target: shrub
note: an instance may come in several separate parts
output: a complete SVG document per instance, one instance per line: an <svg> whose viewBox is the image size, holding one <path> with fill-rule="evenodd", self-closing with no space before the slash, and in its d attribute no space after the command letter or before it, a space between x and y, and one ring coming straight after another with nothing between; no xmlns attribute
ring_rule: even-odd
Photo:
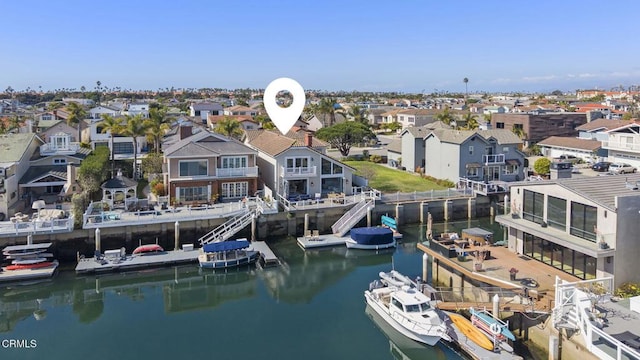
<svg viewBox="0 0 640 360"><path fill-rule="evenodd" d="M374 163L381 163L382 161L382 156L378 155L371 155L368 160Z"/></svg>
<svg viewBox="0 0 640 360"><path fill-rule="evenodd" d="M536 173L540 175L544 175L549 174L550 170L551 161L549 159L545 158L541 158L537 160L536 160L534 164L534 169Z"/></svg>
<svg viewBox="0 0 640 360"><path fill-rule="evenodd" d="M628 282L623 284L619 287L619 288L615 290L615 296L626 298L632 297L640 295L640 284Z"/></svg>
<svg viewBox="0 0 640 360"><path fill-rule="evenodd" d="M163 183L161 182L156 182L151 188L152 193L157 196L165 196L166 194L165 187Z"/></svg>

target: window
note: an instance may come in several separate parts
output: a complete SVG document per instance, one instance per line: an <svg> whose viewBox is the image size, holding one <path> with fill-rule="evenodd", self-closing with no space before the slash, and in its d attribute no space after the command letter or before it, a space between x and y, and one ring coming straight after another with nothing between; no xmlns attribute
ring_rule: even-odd
<svg viewBox="0 0 640 360"><path fill-rule="evenodd" d="M505 128L505 124L502 122L497 122L496 124L496 128L499 129L503 129Z"/></svg>
<svg viewBox="0 0 640 360"><path fill-rule="evenodd" d="M194 161L179 161L179 176L205 176L208 174L208 170L207 166L208 164L207 160L198 160Z"/></svg>
<svg viewBox="0 0 640 360"><path fill-rule="evenodd" d="M566 201L567 200L551 196L548 196L547 203L547 221L549 226L555 228L560 229L566 232Z"/></svg>
<svg viewBox="0 0 640 360"><path fill-rule="evenodd" d="M523 199L524 208L523 211L523 218L526 220L532 221L536 223L541 224L543 220L544 194L538 193L528 190L524 190Z"/></svg>
<svg viewBox="0 0 640 360"><path fill-rule="evenodd" d="M179 192L179 197L181 201L208 201L208 186L198 186L196 187L180 187Z"/></svg>
<svg viewBox="0 0 640 360"><path fill-rule="evenodd" d="M309 158L305 157L301 158L287 158L286 161L287 166L285 166L289 169L296 168L304 168L308 167Z"/></svg>
<svg viewBox="0 0 640 360"><path fill-rule="evenodd" d="M246 156L243 156L239 157L223 157L222 160L222 168L246 168L247 166L247 158Z"/></svg>
<svg viewBox="0 0 640 360"><path fill-rule="evenodd" d="M502 153L508 153L509 151L509 147L503 147L502 151L504 152Z"/></svg>
<svg viewBox="0 0 640 360"><path fill-rule="evenodd" d="M231 182L229 183L222 183L222 195L221 193L222 198L237 198L241 197L248 196L248 182Z"/></svg>
<svg viewBox="0 0 640 360"><path fill-rule="evenodd" d="M469 146L468 150L469 148L469 154L471 154L472 156L474 149L474 147L473 146Z"/></svg>
<svg viewBox="0 0 640 360"><path fill-rule="evenodd" d="M595 232L597 224L597 209L594 207L574 202L571 202L571 223L570 234L590 241L595 242L596 238Z"/></svg>
<svg viewBox="0 0 640 360"><path fill-rule="evenodd" d="M66 159L62 158L56 158L54 159L53 160L53 164L56 165L60 165L65 164L67 163Z"/></svg>
<svg viewBox="0 0 640 360"><path fill-rule="evenodd" d="M466 172L466 176L469 177L475 177L479 176L479 167L467 167Z"/></svg>
<svg viewBox="0 0 640 360"><path fill-rule="evenodd" d="M331 178L325 178L321 179L321 191L324 195L325 194L333 192L340 192L344 191L342 189L343 181L341 177L333 177Z"/></svg>
<svg viewBox="0 0 640 360"><path fill-rule="evenodd" d="M329 160L323 158L321 162L322 166L322 167L321 171L322 175L337 174L342 174L343 170L342 166L339 165L334 163Z"/></svg>
<svg viewBox="0 0 640 360"><path fill-rule="evenodd" d="M116 154L133 154L133 143L131 142L119 142L113 144L113 153Z"/></svg>
<svg viewBox="0 0 640 360"><path fill-rule="evenodd" d="M518 165L505 165L503 169L504 174L507 175L517 174L518 172Z"/></svg>

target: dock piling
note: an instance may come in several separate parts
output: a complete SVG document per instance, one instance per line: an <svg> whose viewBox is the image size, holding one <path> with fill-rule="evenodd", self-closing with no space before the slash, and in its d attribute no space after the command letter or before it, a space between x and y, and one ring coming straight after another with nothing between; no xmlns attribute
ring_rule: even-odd
<svg viewBox="0 0 640 360"><path fill-rule="evenodd" d="M251 242L256 241L257 222L257 218L255 214L252 216L251 225Z"/></svg>
<svg viewBox="0 0 640 360"><path fill-rule="evenodd" d="M100 253L101 249L100 228L96 228L95 233L95 251Z"/></svg>
<svg viewBox="0 0 640 360"><path fill-rule="evenodd" d="M174 224L174 238L175 242L174 246L174 250L179 250L180 244L180 226L179 221L176 221Z"/></svg>
<svg viewBox="0 0 640 360"><path fill-rule="evenodd" d="M427 253L424 253L422 257L422 277L423 281L427 282L428 276L427 278L428 272L428 259L429 257Z"/></svg>
<svg viewBox="0 0 640 360"><path fill-rule="evenodd" d="M499 317L499 312L500 298L497 293L493 296L492 301L492 314L495 319L498 319Z"/></svg>
<svg viewBox="0 0 640 360"><path fill-rule="evenodd" d="M372 225L372 209L373 208L369 207L367 209L367 227L371 227Z"/></svg>
<svg viewBox="0 0 640 360"><path fill-rule="evenodd" d="M33 236L32 234L28 234L27 237L27 245L32 245L33 243Z"/></svg>
<svg viewBox="0 0 640 360"><path fill-rule="evenodd" d="M307 232L309 229L309 214L307 213L305 213L304 218L304 230L303 234L307 234Z"/></svg>

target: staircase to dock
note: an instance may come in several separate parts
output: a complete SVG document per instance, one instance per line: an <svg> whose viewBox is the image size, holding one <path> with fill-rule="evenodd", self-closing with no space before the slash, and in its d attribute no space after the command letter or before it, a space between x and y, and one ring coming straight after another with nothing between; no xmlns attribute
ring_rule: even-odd
<svg viewBox="0 0 640 360"><path fill-rule="evenodd" d="M250 210L248 208L246 211L231 218L200 238L198 242L202 245L212 242L226 241L227 240L251 223L253 217L260 215L260 210L258 208Z"/></svg>
<svg viewBox="0 0 640 360"><path fill-rule="evenodd" d="M367 215L367 209L375 206L374 200L365 198L359 202L332 225L332 230L333 234L337 236L342 237L354 226L363 218Z"/></svg>

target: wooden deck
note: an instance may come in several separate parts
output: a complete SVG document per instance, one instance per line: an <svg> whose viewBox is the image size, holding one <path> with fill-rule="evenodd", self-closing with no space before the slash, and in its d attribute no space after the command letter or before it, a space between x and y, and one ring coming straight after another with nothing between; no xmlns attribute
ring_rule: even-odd
<svg viewBox="0 0 640 360"><path fill-rule="evenodd" d="M481 246L474 246L464 249L467 253L476 250L491 250L491 259L484 260L481 271L475 271L473 263L469 255L466 261L460 261L456 258L448 258L432 249L425 243L418 243L418 248L444 265L455 270L470 279L503 289L513 291L524 296L531 297L534 303L533 305L524 306L524 311L550 312L554 305L555 287L555 277L558 276L562 279L571 282L579 281L579 279L560 270L526 257L511 252L508 248L500 246L485 247ZM469 304L460 303L450 304L445 303L441 305L443 309L456 309L465 306L479 306L475 303ZM517 268L518 272L515 280L510 280L509 268ZM528 287L524 285L529 280L533 280L537 283L537 287ZM516 304L510 304L512 309L522 308ZM491 308L490 303L486 308Z"/></svg>

